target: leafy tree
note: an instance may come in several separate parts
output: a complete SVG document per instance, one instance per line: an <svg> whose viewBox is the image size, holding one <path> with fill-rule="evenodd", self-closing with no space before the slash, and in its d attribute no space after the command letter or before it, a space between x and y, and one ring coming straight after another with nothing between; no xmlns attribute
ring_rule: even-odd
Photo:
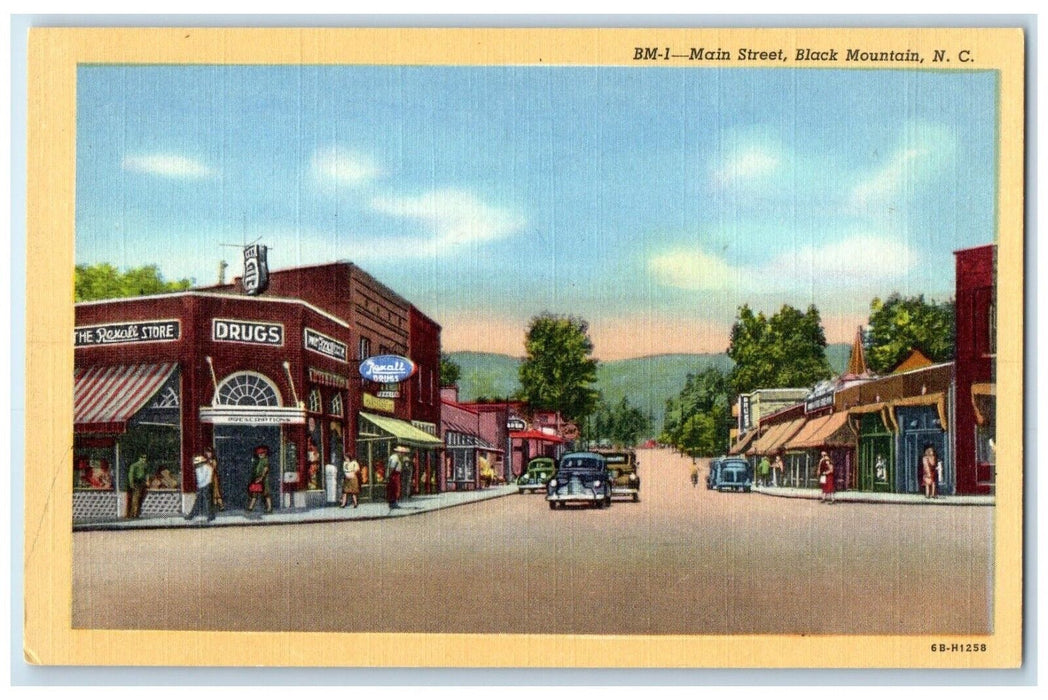
<svg viewBox="0 0 1048 700"><path fill-rule="evenodd" d="M77 265L75 269L75 302L148 295L169 292L181 291L190 288L194 280L186 279L171 282L165 281L156 265L148 265L137 268L132 268L122 273L113 265L105 263L90 265Z"/></svg>
<svg viewBox="0 0 1048 700"><path fill-rule="evenodd" d="M580 318L545 313L531 319L525 338L526 356L518 369L522 396L534 409L556 411L569 420L581 423L596 407L599 395L593 387L596 381L597 360L591 357L593 345L588 335L588 323Z"/></svg>
<svg viewBox="0 0 1048 700"><path fill-rule="evenodd" d="M440 355L440 382L441 386L451 386L456 385L461 375L461 367L447 354L442 352Z"/></svg>
<svg viewBox="0 0 1048 700"><path fill-rule="evenodd" d="M739 308L736 321L732 328L728 355L735 364L730 376L730 383L733 394L747 393L759 388L810 386L833 375L825 354L826 340L818 310L813 304L803 313L789 305L785 305L769 319L762 313L754 314L747 304Z"/></svg>
<svg viewBox="0 0 1048 700"><path fill-rule="evenodd" d="M680 450L694 456L701 455L709 456L722 453L728 442L731 425L730 405L731 391L728 377L716 368L710 367L697 374L689 374L678 397L667 400L663 431L659 438L661 442L675 446Z"/></svg>
<svg viewBox="0 0 1048 700"><path fill-rule="evenodd" d="M626 397L612 407L601 396L593 411L582 426L582 436L585 442L595 442L607 440L619 447L628 447L636 445L640 437L651 430L651 421L639 408L631 405Z"/></svg>
<svg viewBox="0 0 1048 700"><path fill-rule="evenodd" d="M914 350L919 350L932 361L941 362L953 360L955 336L955 316L954 303L950 301L939 303L925 300L923 295L903 298L897 292L883 301L876 297L872 302L868 333L865 340L868 364L871 370L880 373L890 372Z"/></svg>

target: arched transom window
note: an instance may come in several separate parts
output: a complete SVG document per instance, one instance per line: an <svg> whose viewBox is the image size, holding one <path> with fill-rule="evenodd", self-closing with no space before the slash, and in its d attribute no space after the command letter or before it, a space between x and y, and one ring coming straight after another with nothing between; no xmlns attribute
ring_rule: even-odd
<svg viewBox="0 0 1048 700"><path fill-rule="evenodd" d="M256 406L281 406L279 393L275 385L262 375L251 372L242 372L231 375L222 381L217 390L217 405Z"/></svg>
<svg viewBox="0 0 1048 700"><path fill-rule="evenodd" d="M332 398L330 402L330 415L343 416L343 402L341 394L336 394Z"/></svg>

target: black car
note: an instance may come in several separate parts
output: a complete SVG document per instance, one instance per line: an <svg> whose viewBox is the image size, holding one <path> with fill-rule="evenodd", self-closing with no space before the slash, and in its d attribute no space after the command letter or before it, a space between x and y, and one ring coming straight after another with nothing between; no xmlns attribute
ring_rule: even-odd
<svg viewBox="0 0 1048 700"><path fill-rule="evenodd" d="M580 503L599 508L605 508L611 505L612 486L605 456L591 452L566 453L558 462L557 471L547 484L547 500L551 509L570 503Z"/></svg>

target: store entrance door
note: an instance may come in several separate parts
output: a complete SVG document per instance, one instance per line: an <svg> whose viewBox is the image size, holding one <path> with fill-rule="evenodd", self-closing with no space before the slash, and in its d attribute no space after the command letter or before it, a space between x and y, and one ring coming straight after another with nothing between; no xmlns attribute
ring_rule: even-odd
<svg viewBox="0 0 1048 700"><path fill-rule="evenodd" d="M215 425L216 455L223 499L227 509L245 509L248 501L247 487L251 479L255 449L261 444L269 447L270 468L268 481L274 509L280 507L281 469L281 430L279 426Z"/></svg>

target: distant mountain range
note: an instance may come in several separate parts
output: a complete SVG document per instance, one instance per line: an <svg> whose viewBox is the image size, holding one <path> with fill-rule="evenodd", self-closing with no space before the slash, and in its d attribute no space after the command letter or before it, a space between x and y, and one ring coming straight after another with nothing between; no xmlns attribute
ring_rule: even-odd
<svg viewBox="0 0 1048 700"><path fill-rule="evenodd" d="M678 395L689 373L698 373L709 367L715 367L725 372L731 371L732 361L723 353L713 354L671 354L602 362L598 369L598 388L609 403L616 403L626 396L631 404L638 407L650 417L656 429L661 426L665 407L665 401ZM513 397L519 390L518 370L522 359L499 354L463 351L449 353L450 358L460 366L459 395L462 401L472 401L479 397L496 398ZM847 365L851 348L849 344L835 344L827 347L827 358L835 374L843 372Z"/></svg>

